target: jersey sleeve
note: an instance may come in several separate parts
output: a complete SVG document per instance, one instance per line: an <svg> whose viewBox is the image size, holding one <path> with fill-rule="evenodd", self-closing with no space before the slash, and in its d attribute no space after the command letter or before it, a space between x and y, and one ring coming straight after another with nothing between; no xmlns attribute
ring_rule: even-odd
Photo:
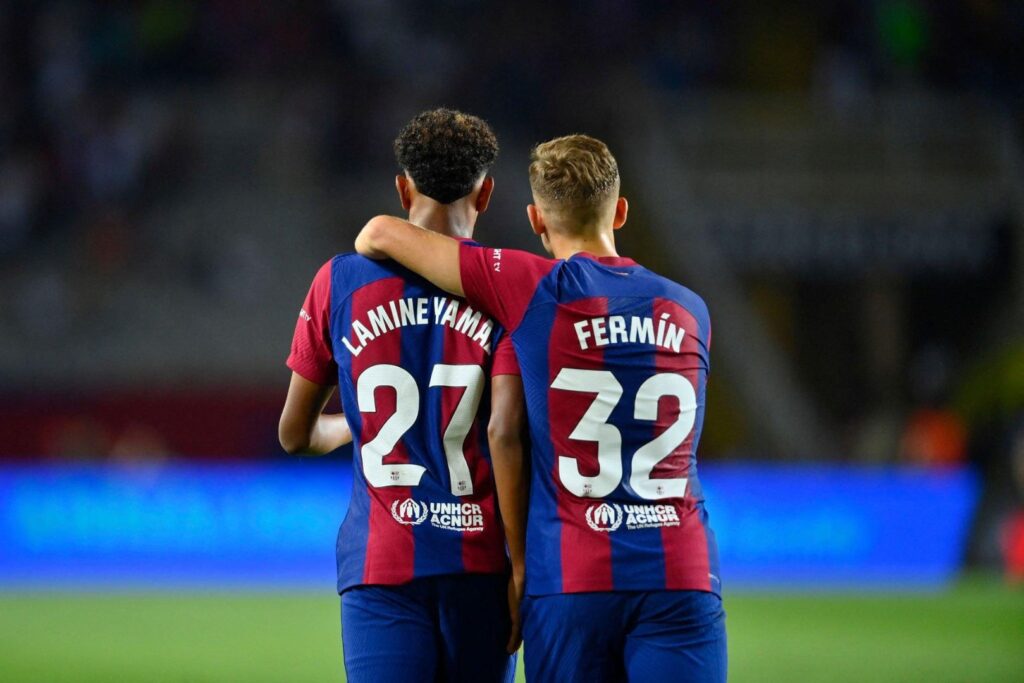
<svg viewBox="0 0 1024 683"><path fill-rule="evenodd" d="M521 321L540 281L555 267L556 261L518 250L483 247L469 242L463 242L460 247L460 275L466 299L474 306L495 318L510 333L515 330Z"/></svg>
<svg viewBox="0 0 1024 683"><path fill-rule="evenodd" d="M506 334L499 341L493 357L491 374L492 376L505 375L521 375L521 373L510 335Z"/></svg>
<svg viewBox="0 0 1024 683"><path fill-rule="evenodd" d="M327 261L316 274L299 314L292 341L290 354L286 363L288 367L306 379L317 384L325 385L338 384L338 368L333 356L329 326L330 312L331 267L333 262Z"/></svg>

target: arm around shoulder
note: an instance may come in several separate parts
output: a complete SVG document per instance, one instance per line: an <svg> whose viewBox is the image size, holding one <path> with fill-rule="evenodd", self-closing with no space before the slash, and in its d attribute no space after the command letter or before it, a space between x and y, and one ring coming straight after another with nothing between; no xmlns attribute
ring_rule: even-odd
<svg viewBox="0 0 1024 683"><path fill-rule="evenodd" d="M368 258L379 260L389 258L385 242L388 235L387 224L392 221L399 222L399 219L381 215L370 219L357 236L355 242L355 248L356 252Z"/></svg>
<svg viewBox="0 0 1024 683"><path fill-rule="evenodd" d="M443 289L460 296L464 295L459 267L459 242L453 238L424 229L398 218L389 216L377 216L369 221L356 238L354 249L363 256L376 259L391 258Z"/></svg>

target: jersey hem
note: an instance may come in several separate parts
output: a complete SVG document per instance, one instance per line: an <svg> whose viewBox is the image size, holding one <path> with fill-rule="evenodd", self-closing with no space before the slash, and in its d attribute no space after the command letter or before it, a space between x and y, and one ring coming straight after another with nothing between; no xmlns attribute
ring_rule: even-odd
<svg viewBox="0 0 1024 683"><path fill-rule="evenodd" d="M348 582L344 584L339 583L337 587L337 592L339 595L350 589L361 587L378 586L396 586L407 585L414 582L419 579L443 576L480 575L505 575L510 574L510 567L506 566L506 568L490 570L458 571L443 571L422 573L410 578L404 578L401 580L390 580L386 579L373 581L360 581Z"/></svg>
<svg viewBox="0 0 1024 683"><path fill-rule="evenodd" d="M552 595L567 595L593 593L636 593L693 591L711 593L721 598L721 591L707 586L695 586L682 585L669 588L665 587L635 586L628 586L611 589L595 586L568 591L555 588L535 590L527 588L525 595L532 597L540 597Z"/></svg>

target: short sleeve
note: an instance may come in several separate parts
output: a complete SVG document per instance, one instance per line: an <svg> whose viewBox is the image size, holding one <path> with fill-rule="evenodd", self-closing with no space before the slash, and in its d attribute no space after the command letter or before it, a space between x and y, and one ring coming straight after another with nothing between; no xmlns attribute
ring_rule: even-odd
<svg viewBox="0 0 1024 683"><path fill-rule="evenodd" d="M518 250L483 247L469 242L462 242L460 249L460 274L465 296L472 306L481 310L495 318L510 334L519 325L540 281L556 266L556 261Z"/></svg>
<svg viewBox="0 0 1024 683"><path fill-rule="evenodd" d="M332 262L328 261L316 274L299 314L296 324L290 354L286 363L288 367L306 379L317 384L325 385L338 384L338 369L333 356L329 326L330 312L331 268Z"/></svg>
<svg viewBox="0 0 1024 683"><path fill-rule="evenodd" d="M499 341L493 357L491 374L492 376L505 375L521 375L521 373L510 335L506 334Z"/></svg>

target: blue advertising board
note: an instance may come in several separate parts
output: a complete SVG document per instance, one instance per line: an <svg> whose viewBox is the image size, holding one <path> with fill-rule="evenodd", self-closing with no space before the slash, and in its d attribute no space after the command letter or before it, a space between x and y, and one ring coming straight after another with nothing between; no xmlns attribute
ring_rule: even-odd
<svg viewBox="0 0 1024 683"><path fill-rule="evenodd" d="M723 582L734 585L781 585L794 588L841 587L938 587L954 577L960 568L979 489L977 477L968 469L869 468L846 466L756 466L703 467L701 475L707 497L711 523L720 545Z"/></svg>
<svg viewBox="0 0 1024 683"><path fill-rule="evenodd" d="M334 537L348 507L351 484L350 463L310 461L277 465L188 465L43 467L0 469L0 583L147 585L201 583L248 585L310 583L334 584Z"/></svg>
<svg viewBox="0 0 1024 683"><path fill-rule="evenodd" d="M105 465L0 467L0 588L69 586L146 587L194 585L227 586L319 586L328 591L334 584L334 539L348 504L352 479L350 461L337 459L272 464L232 465L165 464L122 466ZM937 587L957 573L978 491L977 478L968 470L787 466L757 464L703 467L701 474L721 552L724 588L779 586L792 588L845 587Z"/></svg>

